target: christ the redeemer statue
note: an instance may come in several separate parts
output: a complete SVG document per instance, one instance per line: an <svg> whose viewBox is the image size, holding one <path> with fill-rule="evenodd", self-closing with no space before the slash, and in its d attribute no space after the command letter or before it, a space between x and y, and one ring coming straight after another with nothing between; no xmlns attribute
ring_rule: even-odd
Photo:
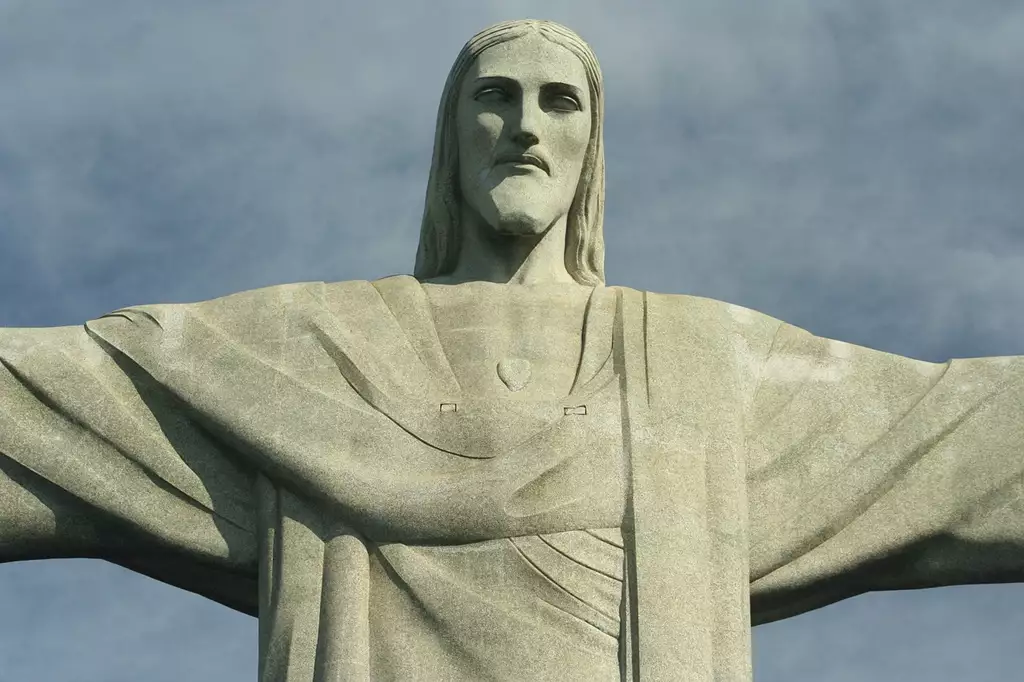
<svg viewBox="0 0 1024 682"><path fill-rule="evenodd" d="M735 682L751 679L750 628L869 591L1024 580L1024 357L973 358L933 364L821 337L754 310L705 298L604 286L602 229L604 187L602 79L592 51L574 32L548 21L516 21L491 26L467 42L452 68L442 95L414 276L273 286L196 303L134 306L73 327L0 329L0 562L72 556L101 558L259 617L260 679L264 682L613 680Z"/></svg>

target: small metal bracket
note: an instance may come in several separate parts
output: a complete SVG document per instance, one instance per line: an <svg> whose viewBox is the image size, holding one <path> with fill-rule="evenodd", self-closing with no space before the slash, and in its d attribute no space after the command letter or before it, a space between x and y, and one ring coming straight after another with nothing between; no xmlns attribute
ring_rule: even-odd
<svg viewBox="0 0 1024 682"><path fill-rule="evenodd" d="M564 415L587 415L587 410L586 405L579 405L581 406L568 407L564 407Z"/></svg>

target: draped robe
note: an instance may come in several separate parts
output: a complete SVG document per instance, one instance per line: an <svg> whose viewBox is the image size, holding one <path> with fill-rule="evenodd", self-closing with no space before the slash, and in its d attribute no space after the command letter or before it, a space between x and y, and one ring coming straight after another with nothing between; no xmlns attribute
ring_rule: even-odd
<svg viewBox="0 0 1024 682"><path fill-rule="evenodd" d="M925 362L820 337L754 310L704 298L599 287L588 302L577 378L569 395L549 402L463 396L441 348L424 291L412 277L398 276L370 282L302 283L248 291L198 303L134 306L74 327L0 329L0 561L77 556L105 559L259 617L260 678L264 682L382 679L511 680L750 680L750 626L798 614L866 591L1024 580L1024 357L997 357Z"/></svg>

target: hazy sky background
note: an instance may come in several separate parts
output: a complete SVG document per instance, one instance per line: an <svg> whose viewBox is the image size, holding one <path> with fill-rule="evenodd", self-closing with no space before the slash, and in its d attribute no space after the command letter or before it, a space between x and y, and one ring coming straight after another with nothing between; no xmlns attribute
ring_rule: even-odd
<svg viewBox="0 0 1024 682"><path fill-rule="evenodd" d="M487 24L510 18L551 18L576 29L596 50L606 79L607 282L655 291L703 295L757 309L821 335L926 360L1024 353L1024 2L776 0L766 4L717 0L361 3L251 0L0 0L0 326L73 325L130 304L194 301L285 282L369 279L412 270L439 97L448 68L464 41ZM0 682L250 681L257 678L257 620L98 560L65 560L0 565ZM753 631L758 682L934 681L1006 682L1024 671L1024 586L1004 585L871 594Z"/></svg>

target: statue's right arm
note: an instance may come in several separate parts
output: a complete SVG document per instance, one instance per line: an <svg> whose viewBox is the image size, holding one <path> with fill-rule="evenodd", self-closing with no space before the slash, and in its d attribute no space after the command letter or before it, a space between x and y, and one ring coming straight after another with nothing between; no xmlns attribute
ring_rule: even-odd
<svg viewBox="0 0 1024 682"><path fill-rule="evenodd" d="M246 594L226 594L214 583L246 583L256 575L256 545L251 504L252 477L186 417L180 405L126 357L97 338L84 326L43 328L0 328L0 562L61 557L103 558L249 612Z"/></svg>

